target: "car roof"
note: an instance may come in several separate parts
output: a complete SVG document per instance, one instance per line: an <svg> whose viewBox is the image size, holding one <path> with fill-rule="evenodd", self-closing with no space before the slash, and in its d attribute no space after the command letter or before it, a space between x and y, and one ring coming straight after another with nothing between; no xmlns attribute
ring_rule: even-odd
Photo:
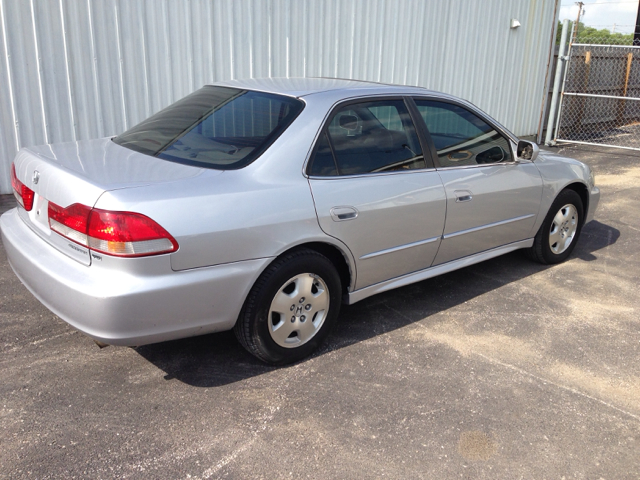
<svg viewBox="0 0 640 480"><path fill-rule="evenodd" d="M318 77L288 77L286 78L258 78L217 82L213 85L225 86L243 89L260 91L296 97L301 97L329 91L344 91L346 97L355 90L373 93L403 94L430 93L436 93L421 87L408 86L388 84L366 81L336 78Z"/></svg>
<svg viewBox="0 0 640 480"><path fill-rule="evenodd" d="M326 77L272 77L270 78L255 78L240 80L232 80L212 83L214 85L284 95L298 98L318 95L322 98L322 94L329 95L331 101L341 100L372 95L388 95L392 96L401 95L416 95L434 97L440 100L448 100L469 107L482 117L491 119L491 123L517 143L517 137L498 122L470 102L450 94L415 86L400 85L358 80Z"/></svg>

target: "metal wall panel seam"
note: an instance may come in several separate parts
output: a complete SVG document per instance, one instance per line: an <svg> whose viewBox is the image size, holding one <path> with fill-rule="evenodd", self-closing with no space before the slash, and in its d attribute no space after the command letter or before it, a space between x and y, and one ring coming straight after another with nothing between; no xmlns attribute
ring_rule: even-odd
<svg viewBox="0 0 640 480"><path fill-rule="evenodd" d="M272 77L272 58L273 54L272 45L272 5L270 1L267 6L267 13L268 35L268 52L267 56L268 60L268 77Z"/></svg>
<svg viewBox="0 0 640 480"><path fill-rule="evenodd" d="M165 104L166 105L170 104L174 99L174 86L173 77L171 69L171 60L172 60L170 44L170 35L168 13L168 0L164 0L162 4L163 14L163 29L164 35L162 35L165 44L166 60L165 67L166 65L166 77L169 81L168 90L168 97Z"/></svg>
<svg viewBox="0 0 640 480"><path fill-rule="evenodd" d="M45 143L49 144L48 123L45 108L42 79L42 61L39 46L33 1L34 0L30 0L30 6L34 40L37 62L37 74L39 94L41 110L43 122L43 130Z"/></svg>
<svg viewBox="0 0 640 480"><path fill-rule="evenodd" d="M302 2L302 9L303 31L304 33L302 41L302 76L305 77L307 76L307 62L308 40L308 34L309 30L307 8L308 2Z"/></svg>
<svg viewBox="0 0 640 480"><path fill-rule="evenodd" d="M71 85L71 80L69 58L68 49L67 34L64 10L62 0L59 1L62 29L65 64L65 68L67 84L67 92L69 99L70 116L72 131L72 138L74 141L78 139L77 130L77 125L75 117L74 104Z"/></svg>
<svg viewBox="0 0 640 480"><path fill-rule="evenodd" d="M7 71L9 93L11 110L13 122L13 130L18 151L21 147L19 135L19 122L16 113L12 74L8 42L4 0L0 0L0 13L2 24L2 29L5 54L6 67Z"/></svg>
<svg viewBox="0 0 640 480"><path fill-rule="evenodd" d="M128 119L124 88L124 80L122 48L122 41L120 29L121 29L120 22L119 8L118 7L119 1L117 0L114 3L115 20L118 61L120 88L123 121L125 131L128 127Z"/></svg>
<svg viewBox="0 0 640 480"><path fill-rule="evenodd" d="M143 3L139 2L138 5L139 23L139 27L141 35L142 43L143 67L143 85L145 104L145 116L147 117L151 115L150 104L151 103L149 87L149 61L147 49L146 27L144 20L146 16L142 14Z"/></svg>
<svg viewBox="0 0 640 480"><path fill-rule="evenodd" d="M291 74L291 44L291 17L290 19L291 5L290 0L288 0L288 4L285 13L285 19L286 29L285 33L286 37L286 59L285 76L290 78Z"/></svg>
<svg viewBox="0 0 640 480"><path fill-rule="evenodd" d="M214 76L214 62L213 60L214 56L213 41L213 26L212 19L213 11L212 7L211 2L205 2L206 7L208 11L206 16L203 16L206 23L208 27L209 34L208 38L209 38L208 50L209 54L207 57L209 58L209 77L206 82L207 83L213 82Z"/></svg>
<svg viewBox="0 0 640 480"><path fill-rule="evenodd" d="M380 31L381 29L381 33L379 45L377 68L378 69L377 74L376 80L381 83L382 79L381 77L382 73L382 65L383 53L384 41L381 39L384 39L385 24L383 21L386 16L386 10L383 6L382 10L385 12L385 15L379 16L378 15L378 19L381 24ZM385 5L386 7L386 2Z"/></svg>
<svg viewBox="0 0 640 480"><path fill-rule="evenodd" d="M253 23L254 17L249 3L247 10L248 26L248 31L247 35L248 39L249 65L249 77L254 79L254 70L253 59L254 51L253 53L254 43L254 32Z"/></svg>
<svg viewBox="0 0 640 480"><path fill-rule="evenodd" d="M234 48L233 29L229 28L228 30L229 46L230 72L230 79L236 79L235 73ZM233 1L231 4L227 3L226 13L227 15L227 25L229 26L233 25L233 9L235 4Z"/></svg>
<svg viewBox="0 0 640 480"><path fill-rule="evenodd" d="M424 41L422 41L424 37L424 29L419 27L419 23L416 24L418 25L416 28L421 35L420 36L416 35L416 38L419 38L418 44L418 48L416 64L415 73L415 80L414 85L419 85L420 73L422 69L423 49ZM420 16L416 15L416 23L419 16L420 20L421 19L425 18L425 14L426 2L418 2L421 6L421 11Z"/></svg>
<svg viewBox="0 0 640 480"><path fill-rule="evenodd" d="M104 132L104 124L102 112L101 97L98 82L98 73L97 58L95 40L95 35L93 25L93 12L91 6L91 0L87 0L88 17L88 21L92 62L93 85L96 102L96 119L98 128L100 132Z"/></svg>
<svg viewBox="0 0 640 480"><path fill-rule="evenodd" d="M186 33L187 44L188 66L188 82L192 91L196 89L194 78L194 62L193 39L192 33L193 29L192 25L193 19L192 0L187 0L187 10Z"/></svg>

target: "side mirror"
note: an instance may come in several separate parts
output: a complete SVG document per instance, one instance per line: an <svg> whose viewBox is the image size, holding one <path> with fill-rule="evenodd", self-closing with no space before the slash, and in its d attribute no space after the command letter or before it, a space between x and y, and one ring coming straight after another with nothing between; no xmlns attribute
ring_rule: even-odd
<svg viewBox="0 0 640 480"><path fill-rule="evenodd" d="M539 148L536 143L524 140L519 140L517 147L517 159L523 160L534 161L537 157L539 152Z"/></svg>
<svg viewBox="0 0 640 480"><path fill-rule="evenodd" d="M339 121L339 126L344 129L351 131L352 130L356 130L358 126L358 117L354 115L345 114L340 116Z"/></svg>

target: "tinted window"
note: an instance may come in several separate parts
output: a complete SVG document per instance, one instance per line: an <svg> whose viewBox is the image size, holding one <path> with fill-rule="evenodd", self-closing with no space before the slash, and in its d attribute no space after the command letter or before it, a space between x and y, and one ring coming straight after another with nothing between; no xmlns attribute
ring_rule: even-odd
<svg viewBox="0 0 640 480"><path fill-rule="evenodd" d="M416 105L426 124L436 149L439 162L442 167L448 167L506 162L513 161L508 140L487 123L469 111L459 106L442 102L415 99Z"/></svg>
<svg viewBox="0 0 640 480"><path fill-rule="evenodd" d="M308 171L309 175L318 176L333 176L338 175L337 167L327 138L327 134L323 133L320 138L316 147L314 158Z"/></svg>
<svg viewBox="0 0 640 480"><path fill-rule="evenodd" d="M320 139L309 170L310 175L336 175L346 175L421 168L426 167L419 141L410 117L402 100L369 102L345 106L333 115L327 129L327 138Z"/></svg>
<svg viewBox="0 0 640 480"><path fill-rule="evenodd" d="M270 94L224 87L206 86L161 111L115 138L113 142L139 152L176 162L217 169L231 169L243 167L259 156L293 120L303 108L302 102L292 98Z"/></svg>

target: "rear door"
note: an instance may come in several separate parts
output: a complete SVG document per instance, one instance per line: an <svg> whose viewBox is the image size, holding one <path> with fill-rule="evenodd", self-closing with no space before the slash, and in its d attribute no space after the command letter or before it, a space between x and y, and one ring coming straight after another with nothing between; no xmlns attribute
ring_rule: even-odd
<svg viewBox="0 0 640 480"><path fill-rule="evenodd" d="M320 136L307 168L319 223L324 232L344 242L350 249L356 260L357 274L356 289L429 267L435 257L443 230L445 214L445 194L441 180L434 168L429 155L425 158L422 145L407 107L401 98L360 100L337 107Z"/></svg>
<svg viewBox="0 0 640 480"><path fill-rule="evenodd" d="M474 112L458 104L440 100L414 98L417 108L428 129L438 171L446 190L447 215L442 242L434 263L436 265L531 237L542 194L542 180L534 163L526 161L516 161L510 140L504 133Z"/></svg>

